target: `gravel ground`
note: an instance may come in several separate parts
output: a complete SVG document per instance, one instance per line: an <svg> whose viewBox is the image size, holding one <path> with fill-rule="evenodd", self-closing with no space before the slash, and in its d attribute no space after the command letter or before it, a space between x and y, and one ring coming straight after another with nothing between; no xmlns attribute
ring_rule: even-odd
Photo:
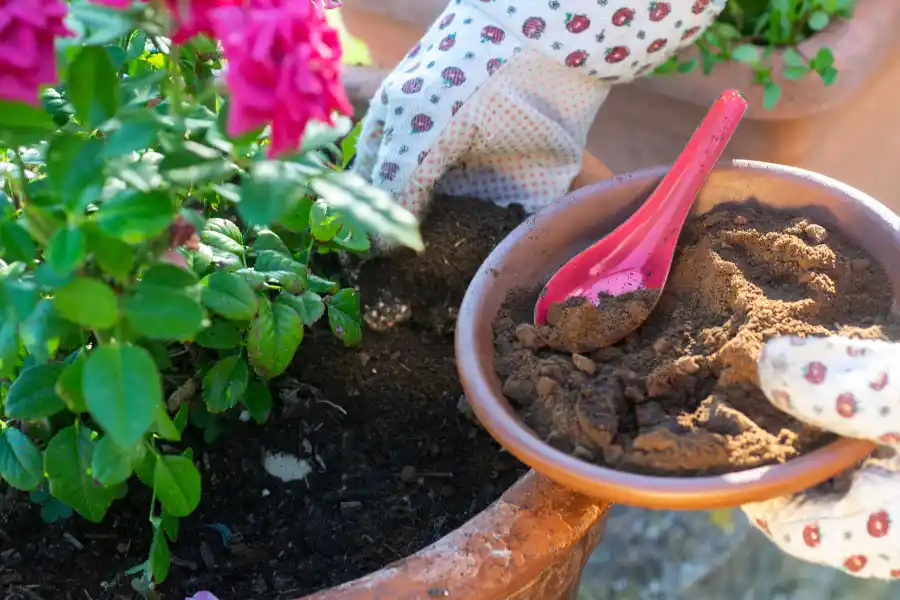
<svg viewBox="0 0 900 600"><path fill-rule="evenodd" d="M691 512L649 511L618 506L612 511L604 537L584 571L579 600L823 600L861 598L868 600L886 600L900 597L900 583L859 580L834 570L801 562L783 554L761 534L750 527L741 511Z"/></svg>

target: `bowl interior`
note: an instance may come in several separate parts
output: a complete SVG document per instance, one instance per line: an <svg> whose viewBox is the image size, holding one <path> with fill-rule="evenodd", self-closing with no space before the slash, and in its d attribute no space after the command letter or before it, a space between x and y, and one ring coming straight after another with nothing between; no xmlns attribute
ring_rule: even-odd
<svg viewBox="0 0 900 600"><path fill-rule="evenodd" d="M510 291L533 289L577 253L622 223L654 189L668 167L659 167L625 175L581 189L566 196L524 222L493 250L474 278L461 307L457 331L457 363L467 396L480 420L494 437L523 462L562 484L606 500L649 508L698 509L733 506L800 491L823 481L860 461L875 447L871 442L843 439L782 464L718 476L683 478L650 476L621 472L582 461L547 445L523 422L501 392L501 384L494 370L492 322ZM841 232L866 251L887 271L895 299L900 297L900 219L881 204L853 188L809 171L752 161L726 161L714 170L695 203L694 213L704 213L721 204L752 201L813 220Z"/></svg>

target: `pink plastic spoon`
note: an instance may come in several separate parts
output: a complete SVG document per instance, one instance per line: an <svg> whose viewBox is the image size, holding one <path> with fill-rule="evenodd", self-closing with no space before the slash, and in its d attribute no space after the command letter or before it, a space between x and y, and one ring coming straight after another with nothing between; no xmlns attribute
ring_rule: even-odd
<svg viewBox="0 0 900 600"><path fill-rule="evenodd" d="M696 197L738 126L748 107L746 99L737 90L727 90L718 98L673 165L647 200L625 223L565 264L546 284L536 304L535 324L545 324L549 306L572 297L583 297L598 306L601 294L616 296L642 289L656 290L658 299L670 271L677 239ZM620 340L631 331L623 331Z"/></svg>

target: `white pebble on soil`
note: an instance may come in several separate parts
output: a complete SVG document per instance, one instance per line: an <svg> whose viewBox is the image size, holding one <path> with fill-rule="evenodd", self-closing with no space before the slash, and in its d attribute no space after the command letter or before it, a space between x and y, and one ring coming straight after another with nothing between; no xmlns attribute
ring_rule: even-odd
<svg viewBox="0 0 900 600"><path fill-rule="evenodd" d="M266 452L263 465L267 473L285 482L288 482L301 480L305 481L313 469L308 461L286 453L272 453Z"/></svg>

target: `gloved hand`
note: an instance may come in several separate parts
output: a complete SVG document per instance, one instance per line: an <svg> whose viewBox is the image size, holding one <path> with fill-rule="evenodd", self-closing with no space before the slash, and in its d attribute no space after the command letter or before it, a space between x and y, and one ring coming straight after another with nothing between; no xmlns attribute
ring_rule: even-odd
<svg viewBox="0 0 900 600"><path fill-rule="evenodd" d="M893 520L900 512L900 466L896 453L900 443L900 344L835 337L809 338L782 337L771 340L765 345L759 360L760 386L772 403L782 410L810 424L847 437L873 439L883 448L852 474L849 489L829 493L821 489L742 507L750 520L784 551L806 561L835 567L855 576L885 579L900 579L900 523Z"/></svg>
<svg viewBox="0 0 900 600"><path fill-rule="evenodd" d="M382 84L364 119L353 170L387 191L419 218L432 193L480 197L503 206L519 202L531 213L567 192L580 167L588 130L611 85L631 81L668 59L681 47L692 43L724 7L726 0L539 0L453 0L421 40Z"/></svg>

